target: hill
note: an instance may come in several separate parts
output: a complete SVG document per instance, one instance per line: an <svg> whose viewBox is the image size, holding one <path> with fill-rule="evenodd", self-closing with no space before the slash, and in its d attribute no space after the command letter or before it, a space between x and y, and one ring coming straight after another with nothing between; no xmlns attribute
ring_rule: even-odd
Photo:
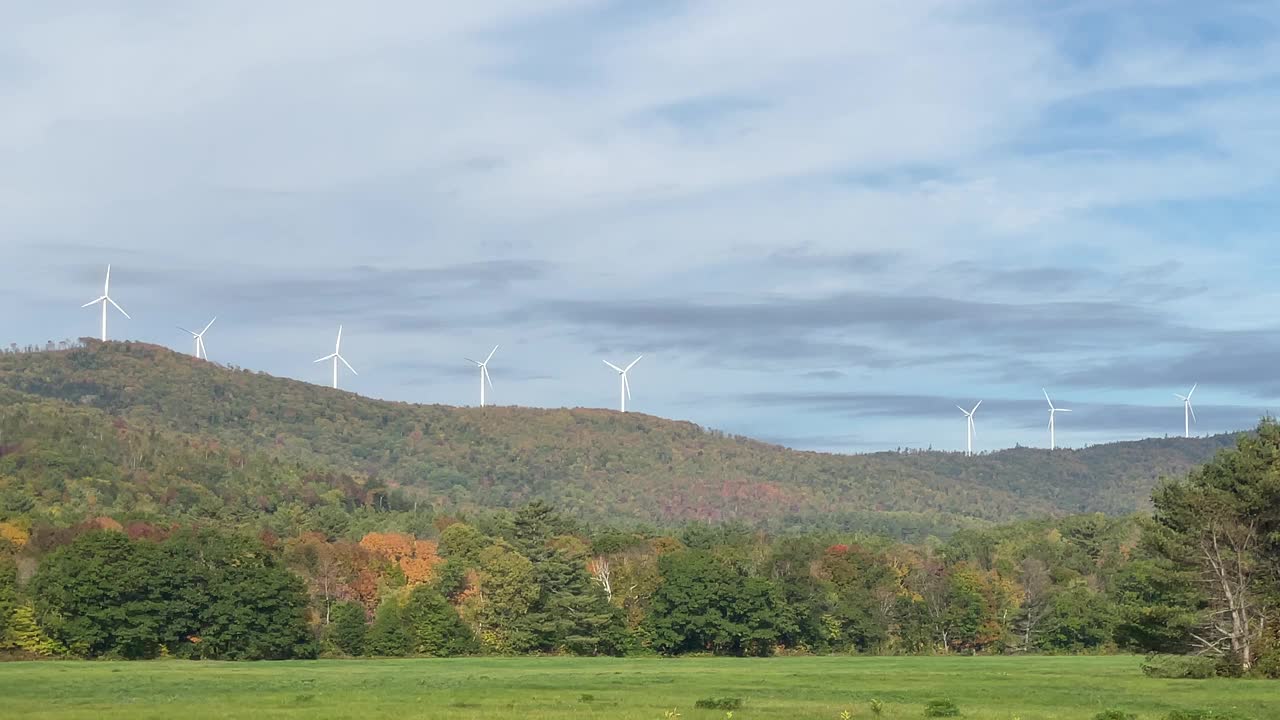
<svg viewBox="0 0 1280 720"><path fill-rule="evenodd" d="M464 408L379 401L292 380L212 364L153 345L88 341L85 347L61 351L0 355L0 499L25 504L32 497L40 512L89 513L104 509L156 515L231 515L307 513L326 506L391 510L424 505L451 512L515 506L539 497L586 521L667 523L736 519L781 530L822 527L867 530L907 536L992 521L1081 512L1128 513L1143 509L1159 477L1182 474L1234 441L1232 436L1126 442L1055 452L1020 448L969 458L957 453L928 452L839 455L797 451L647 415L588 409Z"/></svg>

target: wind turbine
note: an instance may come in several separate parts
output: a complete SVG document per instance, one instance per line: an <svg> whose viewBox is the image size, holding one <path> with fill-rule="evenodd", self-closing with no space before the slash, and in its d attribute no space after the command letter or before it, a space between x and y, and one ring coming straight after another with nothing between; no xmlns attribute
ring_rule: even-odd
<svg viewBox="0 0 1280 720"><path fill-rule="evenodd" d="M496 352L499 346L496 345L483 362L468 358L463 358L478 366L480 370L480 407L485 407L486 403L486 382L491 390L492 383L487 364Z"/></svg>
<svg viewBox="0 0 1280 720"><path fill-rule="evenodd" d="M332 360L333 367L332 386L334 389L338 389L338 375L339 371L338 367L339 361L349 369L353 374L359 375L340 353L340 349L342 334L342 325L339 326L335 348L335 352L329 355L320 358L314 361L316 363Z"/></svg>
<svg viewBox="0 0 1280 720"><path fill-rule="evenodd" d="M629 371L642 359L643 355L640 355L623 369L604 359L604 363L619 373L621 379L620 400L620 408L621 412L626 412L626 401L631 395L629 386L628 375Z"/></svg>
<svg viewBox="0 0 1280 720"><path fill-rule="evenodd" d="M111 266L107 265L106 278L104 285L104 292L102 296L85 304L81 307L88 307L100 303L102 304L101 328L101 338L104 343L107 339L107 324L108 304L114 307L128 319L131 319L127 312L122 309L109 295L110 274Z"/></svg>
<svg viewBox="0 0 1280 720"><path fill-rule="evenodd" d="M971 410L966 410L962 407L957 405L957 407L967 418L967 447L966 456L973 456L972 442L975 434L976 436L976 429L974 420L974 416L983 401L979 401Z"/></svg>
<svg viewBox="0 0 1280 720"><path fill-rule="evenodd" d="M1192 405L1191 398L1198 386L1197 382L1192 388L1187 395L1175 394L1175 396L1183 401L1184 405L1184 422L1185 426L1184 437L1190 438L1190 425L1192 421L1196 420L1194 410Z"/></svg>
<svg viewBox="0 0 1280 720"><path fill-rule="evenodd" d="M195 357L199 358L208 359L203 337L216 320L215 316L204 328L203 330L197 333L179 326L177 328L191 335L195 342Z"/></svg>
<svg viewBox="0 0 1280 720"><path fill-rule="evenodd" d="M1059 408L1055 407L1048 395L1046 390L1042 389L1049 406L1049 427L1051 442L1051 450L1056 449L1055 424L1055 417L1057 412L1071 412L1071 409Z"/></svg>

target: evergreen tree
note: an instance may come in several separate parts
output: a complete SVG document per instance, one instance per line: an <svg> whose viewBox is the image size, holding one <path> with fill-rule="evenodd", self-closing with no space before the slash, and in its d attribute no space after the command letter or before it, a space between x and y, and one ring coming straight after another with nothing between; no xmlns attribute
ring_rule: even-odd
<svg viewBox="0 0 1280 720"><path fill-rule="evenodd" d="M0 644L0 648L9 647L41 657L58 657L68 652L65 646L48 636L37 622L35 608L29 604L19 604L10 612L9 633L9 645Z"/></svg>
<svg viewBox="0 0 1280 720"><path fill-rule="evenodd" d="M378 607L371 627L368 632L365 646L366 654L376 656L401 657L409 654L412 647L412 639L406 627L400 603L396 598L388 598Z"/></svg>
<svg viewBox="0 0 1280 720"><path fill-rule="evenodd" d="M357 602L343 602L334 606L332 610L331 622L328 628L328 640L333 646L346 655L358 656L364 653L366 637L368 628L364 608Z"/></svg>
<svg viewBox="0 0 1280 720"><path fill-rule="evenodd" d="M11 641L10 633L11 617L17 606L17 569L16 564L11 557L0 552L0 649L7 647Z"/></svg>

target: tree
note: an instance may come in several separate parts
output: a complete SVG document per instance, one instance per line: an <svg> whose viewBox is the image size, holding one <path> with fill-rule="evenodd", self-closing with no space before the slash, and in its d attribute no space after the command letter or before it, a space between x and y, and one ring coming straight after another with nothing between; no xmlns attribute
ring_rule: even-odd
<svg viewBox="0 0 1280 720"><path fill-rule="evenodd" d="M178 532L161 545L163 561L157 581L165 598L169 641L178 654L211 659L251 660L313 657L317 650L306 620L308 601L302 580L282 566L276 556L254 538L205 530Z"/></svg>
<svg viewBox="0 0 1280 720"><path fill-rule="evenodd" d="M487 647L498 652L524 652L536 646L538 640L529 629L527 616L540 591L534 577L533 563L504 543L496 543L480 552L478 571L472 575L469 588L460 595L460 609L482 643Z"/></svg>
<svg viewBox="0 0 1280 720"><path fill-rule="evenodd" d="M48 556L31 582L31 591L36 603L36 614L53 639L78 655L92 657L113 654L128 658L155 657L166 634L167 607L154 580L160 573L160 556L156 545L132 541L120 532L96 531L81 536Z"/></svg>
<svg viewBox="0 0 1280 720"><path fill-rule="evenodd" d="M67 653L65 646L49 637L36 621L36 611L31 604L21 604L14 607L9 617L8 645L0 641L0 649L12 648L41 657L54 657Z"/></svg>
<svg viewBox="0 0 1280 720"><path fill-rule="evenodd" d="M347 601L335 605L332 610L331 622L328 626L328 640L333 646L346 655L357 656L364 654L367 629L367 620L363 606L355 602Z"/></svg>
<svg viewBox="0 0 1280 720"><path fill-rule="evenodd" d="M7 647L12 640L10 633L11 617L17 606L17 566L11 557L6 554L0 553L0 648Z"/></svg>
<svg viewBox="0 0 1280 720"><path fill-rule="evenodd" d="M421 655L438 656L449 656L465 654L477 648L474 637L453 608L438 590L428 585L418 585L411 590L402 610L402 617L407 629L413 652Z"/></svg>
<svg viewBox="0 0 1280 720"><path fill-rule="evenodd" d="M1042 630L1036 640L1037 646L1042 650L1075 652L1099 649L1111 641L1115 620L1115 609L1103 596L1090 590L1084 583L1079 583L1056 593L1050 602L1042 623Z"/></svg>
<svg viewBox="0 0 1280 720"><path fill-rule="evenodd" d="M449 560L471 565L478 563L481 551L492 544L492 540L470 525L463 523L455 523L450 525L441 533L439 547L440 554Z"/></svg>
<svg viewBox="0 0 1280 720"><path fill-rule="evenodd" d="M387 599L379 606L368 634L365 647L367 654L375 656L400 657L408 654L412 646L412 640L405 625L402 609L399 601L393 597Z"/></svg>
<svg viewBox="0 0 1280 720"><path fill-rule="evenodd" d="M1268 418L1259 425L1256 435L1241 437L1236 448L1222 453L1183 481L1165 483L1154 493L1155 521L1143 538L1155 555L1194 578L1206 603L1188 640L1198 651L1223 656L1246 671L1254 665L1267 623L1277 619L1269 616L1280 599L1280 564L1276 560L1280 546L1280 425Z"/></svg>
<svg viewBox="0 0 1280 720"><path fill-rule="evenodd" d="M794 617L781 592L773 583L763 578L747 577L704 551L691 550L664 555L658 562L663 582L653 597L648 625L655 649L667 654L709 650L718 654L735 655L769 655L782 637L796 629Z"/></svg>

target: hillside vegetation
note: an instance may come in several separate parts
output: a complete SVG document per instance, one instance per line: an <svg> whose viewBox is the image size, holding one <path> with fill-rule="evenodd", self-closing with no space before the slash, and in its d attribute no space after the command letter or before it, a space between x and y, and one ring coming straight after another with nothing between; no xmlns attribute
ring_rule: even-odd
<svg viewBox="0 0 1280 720"><path fill-rule="evenodd" d="M0 503L35 504L35 512L222 516L311 511L321 506L391 510L424 506L452 512L515 506L540 498L581 519L675 524L692 520L738 520L779 530L798 528L858 529L904 536L938 533L991 521L1086 512L1125 514L1148 507L1152 488L1160 477L1182 475L1234 441L1234 436L1117 443L1051 453L1025 447L969 458L957 453L926 452L841 455L801 452L651 416L592 409L464 408L379 401L310 384L212 364L150 344L87 342L86 347L62 351L0 355Z"/></svg>

